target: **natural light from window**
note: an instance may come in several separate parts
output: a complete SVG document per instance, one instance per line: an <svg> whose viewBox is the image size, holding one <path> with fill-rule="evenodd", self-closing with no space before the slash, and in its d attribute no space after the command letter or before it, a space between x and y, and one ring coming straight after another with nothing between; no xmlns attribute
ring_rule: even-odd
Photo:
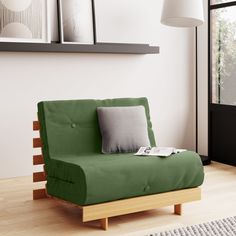
<svg viewBox="0 0 236 236"><path fill-rule="evenodd" d="M232 105L236 105L236 6L232 6L211 10L211 34L212 52L211 56L212 62L212 102L214 103Z"/></svg>

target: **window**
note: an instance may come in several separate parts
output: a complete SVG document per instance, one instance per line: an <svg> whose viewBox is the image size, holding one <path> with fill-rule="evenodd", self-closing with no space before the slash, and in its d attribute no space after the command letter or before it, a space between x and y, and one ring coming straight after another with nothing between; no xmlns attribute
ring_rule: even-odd
<svg viewBox="0 0 236 236"><path fill-rule="evenodd" d="M232 2L232 0L212 0L210 1L212 5L214 4L218 4L223 3Z"/></svg>
<svg viewBox="0 0 236 236"><path fill-rule="evenodd" d="M211 102L217 104L236 105L236 1L216 0L211 0L210 10L211 48L211 89L212 91Z"/></svg>

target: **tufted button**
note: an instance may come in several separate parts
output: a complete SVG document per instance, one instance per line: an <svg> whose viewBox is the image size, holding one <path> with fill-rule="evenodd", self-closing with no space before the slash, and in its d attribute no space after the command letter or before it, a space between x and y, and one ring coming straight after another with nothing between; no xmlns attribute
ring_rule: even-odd
<svg viewBox="0 0 236 236"><path fill-rule="evenodd" d="M148 192L150 190L150 186L148 185L147 184L144 188L144 192Z"/></svg>
<svg viewBox="0 0 236 236"><path fill-rule="evenodd" d="M71 125L72 128L75 128L76 126L75 122L74 124L73 122Z"/></svg>

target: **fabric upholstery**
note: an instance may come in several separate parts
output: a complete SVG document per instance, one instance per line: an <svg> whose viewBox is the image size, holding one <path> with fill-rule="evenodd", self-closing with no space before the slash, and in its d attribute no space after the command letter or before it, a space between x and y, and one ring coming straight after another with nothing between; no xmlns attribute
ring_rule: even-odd
<svg viewBox="0 0 236 236"><path fill-rule="evenodd" d="M181 189L197 187L202 184L204 176L203 169L199 155L193 152L188 151L176 154L167 158L155 157L139 157L135 156L131 153L127 154L88 154L79 156L61 156L53 157L50 161L50 168L47 179L47 190L49 194L80 205L86 205L146 195L159 193Z"/></svg>
<svg viewBox="0 0 236 236"><path fill-rule="evenodd" d="M167 158L153 157L137 157L132 154L109 154L105 155L101 153L102 143L97 114L97 107L144 106L147 122L148 135L151 146L156 146L151 122L148 103L146 98L122 98L120 99L91 100L51 101L40 102L38 105L38 116L40 124L40 133L43 145L42 151L45 160L47 176L47 191L50 195L81 205L86 205L151 194L198 186L202 184L204 176L203 169L199 155L193 152L184 152Z"/></svg>
<svg viewBox="0 0 236 236"><path fill-rule="evenodd" d="M56 101L47 101L38 103L38 115L40 123L40 132L43 143L43 154L46 161L52 156L63 155L78 155L89 153L101 153L102 147L102 141L97 114L97 107L143 106L145 109L148 127L148 134L151 147L156 145L150 117L148 102L146 98L121 98L119 99L93 100L78 100Z"/></svg>

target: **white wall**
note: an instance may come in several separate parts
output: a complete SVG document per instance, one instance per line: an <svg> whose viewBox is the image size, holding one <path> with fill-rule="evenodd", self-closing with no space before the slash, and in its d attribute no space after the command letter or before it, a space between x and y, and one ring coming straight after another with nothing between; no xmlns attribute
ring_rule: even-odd
<svg viewBox="0 0 236 236"><path fill-rule="evenodd" d="M119 32L124 36L123 40L131 41L133 36L136 42L149 42L154 45L160 45L162 52L158 55L128 55L82 54L16 53L10 53L0 52L0 164L0 178L28 175L32 174L32 139L33 135L32 122L36 117L36 103L42 100L94 98L134 97L145 96L149 98L154 131L156 135L157 143L162 146L173 146L194 149L195 138L194 111L194 37L193 30L167 27L160 24L162 1L150 0L140 0L139 4L132 0L134 8L119 7L126 10L115 14L110 14L110 24L100 29L104 31L98 33L102 36L117 40L117 29L113 27L117 25L124 25L124 32ZM103 7L98 7L105 18L108 11L106 2L111 0L100 0ZM124 5L126 1L119 1ZM137 9L140 14L135 13Z"/></svg>

